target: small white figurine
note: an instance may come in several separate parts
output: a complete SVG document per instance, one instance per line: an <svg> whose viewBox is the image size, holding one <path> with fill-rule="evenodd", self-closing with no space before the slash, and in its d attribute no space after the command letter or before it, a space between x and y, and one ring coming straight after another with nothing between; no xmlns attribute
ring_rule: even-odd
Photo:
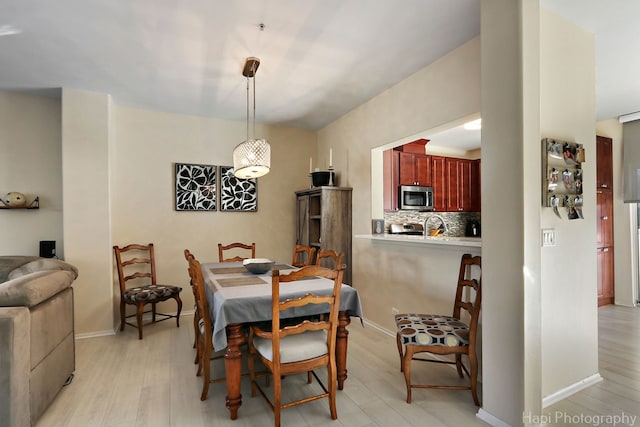
<svg viewBox="0 0 640 427"><path fill-rule="evenodd" d="M25 195L19 192L11 192L7 193L3 201L7 206L16 207L24 206L26 203L26 199Z"/></svg>

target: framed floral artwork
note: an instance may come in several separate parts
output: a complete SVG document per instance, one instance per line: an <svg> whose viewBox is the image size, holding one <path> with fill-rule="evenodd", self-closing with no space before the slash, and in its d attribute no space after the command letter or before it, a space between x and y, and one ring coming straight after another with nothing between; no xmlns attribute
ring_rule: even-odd
<svg viewBox="0 0 640 427"><path fill-rule="evenodd" d="M234 172L234 168L230 166L220 166L220 211L234 211L253 212L257 211L257 179L240 179L235 177Z"/></svg>
<svg viewBox="0 0 640 427"><path fill-rule="evenodd" d="M180 211L215 211L217 207L217 188L216 175L217 167L213 165L175 163L175 210Z"/></svg>

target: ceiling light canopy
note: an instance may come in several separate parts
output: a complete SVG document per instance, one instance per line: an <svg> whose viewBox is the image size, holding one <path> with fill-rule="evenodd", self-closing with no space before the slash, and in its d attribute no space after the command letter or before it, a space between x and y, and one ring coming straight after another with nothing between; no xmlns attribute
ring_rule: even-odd
<svg viewBox="0 0 640 427"><path fill-rule="evenodd" d="M234 170L235 176L242 179L255 178L265 175L270 171L270 143L265 139L255 139L255 74L260 63L259 59L254 57L250 57L246 59L242 74L247 78L247 139L243 142L236 146L233 152ZM250 124L249 115L250 109L250 79L253 83L253 113L252 132L251 139L249 134Z"/></svg>

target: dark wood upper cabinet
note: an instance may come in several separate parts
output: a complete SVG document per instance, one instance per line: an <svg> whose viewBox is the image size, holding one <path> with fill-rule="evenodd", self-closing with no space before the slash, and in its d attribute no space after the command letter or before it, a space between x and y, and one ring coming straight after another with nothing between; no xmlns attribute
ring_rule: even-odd
<svg viewBox="0 0 640 427"><path fill-rule="evenodd" d="M434 211L441 212L447 211L447 202L446 185L447 181L446 158L439 156L431 156L432 172L432 186L434 190Z"/></svg>
<svg viewBox="0 0 640 427"><path fill-rule="evenodd" d="M392 149L383 151L383 164L384 172L383 187L384 211L394 211L398 209L398 186L403 185L433 186L434 196L434 211L439 212L479 212L481 204L480 195L480 160L473 160L423 154L415 147L413 151Z"/></svg>
<svg viewBox="0 0 640 427"><path fill-rule="evenodd" d="M399 152L399 185L410 185L431 186L431 160L429 155L407 152Z"/></svg>
<svg viewBox="0 0 640 427"><path fill-rule="evenodd" d="M400 152L392 149L383 151L383 197L384 203L383 209L386 211L393 211L397 210L398 204L399 169L399 156Z"/></svg>

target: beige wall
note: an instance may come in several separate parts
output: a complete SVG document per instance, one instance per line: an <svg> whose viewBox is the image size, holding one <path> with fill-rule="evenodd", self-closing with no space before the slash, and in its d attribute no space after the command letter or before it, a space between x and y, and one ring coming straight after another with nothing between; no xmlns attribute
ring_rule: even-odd
<svg viewBox="0 0 640 427"><path fill-rule="evenodd" d="M0 212L0 255L39 255L39 240L54 240L57 244L57 255L63 259L64 253L62 234L62 198L60 124L60 100L5 92L0 92L0 154L0 197L11 191L23 192L27 197L27 202L31 203L35 197L39 195L41 210L4 210Z"/></svg>
<svg viewBox="0 0 640 427"><path fill-rule="evenodd" d="M317 156L322 163L328 157L329 147L333 148L333 161L340 185L353 186L353 234L368 234L371 229L371 149L378 147L425 130L429 130L479 111L479 65L480 55L478 37L462 46L319 131ZM396 307L403 311L428 310L451 311L454 294L446 291L456 280L461 252L453 251L453 271L450 259L446 268L423 260L434 250L423 247L405 247L374 242L364 239L353 239L353 285L359 290L367 320L389 331L396 329L390 308Z"/></svg>
<svg viewBox="0 0 640 427"><path fill-rule="evenodd" d="M566 220L566 211L562 211L563 219L557 218L549 207L541 210L541 228L555 228L557 245L549 248L542 248L542 295L543 339L542 343L543 367L543 396L547 397L598 373L597 334L597 282L595 234L596 226L596 211L595 188L596 177L595 112L595 51L593 34L589 33L551 12L543 11L541 22L541 136L577 142L584 145L586 160L583 165L584 220ZM563 325L571 325L570 340Z"/></svg>
<svg viewBox="0 0 640 427"><path fill-rule="evenodd" d="M134 242L153 242L156 247L158 279L163 282L179 284L183 287L182 297L185 310L192 310L193 298L190 290L183 252L187 247L202 262L218 261L217 242L230 243L234 241L255 242L257 246L256 255L288 261L295 243L295 191L308 187L308 158L315 153L315 133L293 129L257 126L256 135L267 138L271 144L271 172L258 180L258 212L179 212L174 210L174 177L173 166L174 162L232 166L232 149L246 138L246 123L140 110L116 106L114 116L115 133L112 172L112 203L113 244L122 245ZM165 311L175 310L175 302L165 303Z"/></svg>

